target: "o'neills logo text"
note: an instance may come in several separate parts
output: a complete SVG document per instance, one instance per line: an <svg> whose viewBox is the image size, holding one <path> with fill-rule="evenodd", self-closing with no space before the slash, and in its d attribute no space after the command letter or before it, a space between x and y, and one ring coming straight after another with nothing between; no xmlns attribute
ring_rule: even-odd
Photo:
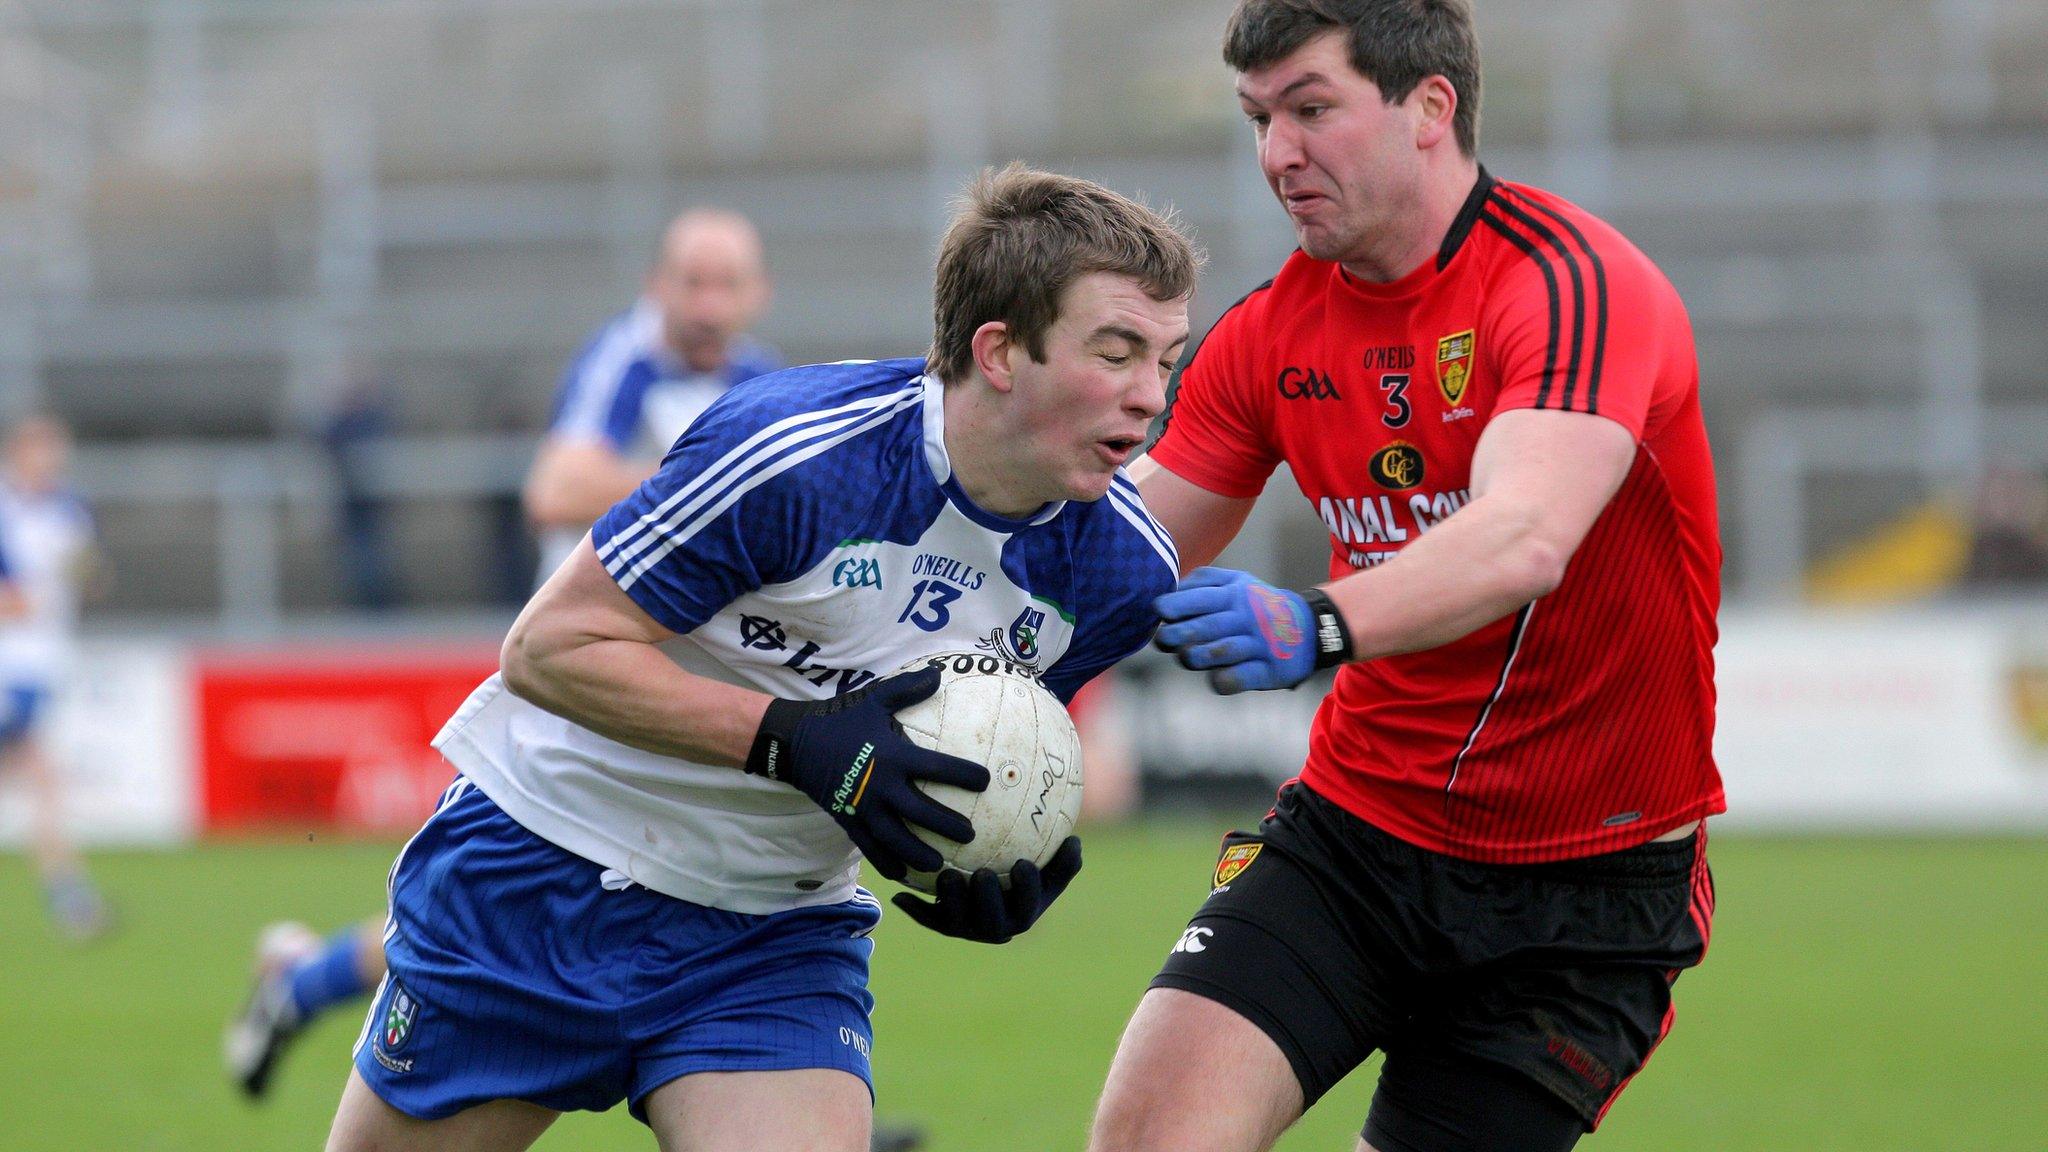
<svg viewBox="0 0 2048 1152"><path fill-rule="evenodd" d="M1388 444L1375 453L1369 464L1369 473L1374 481L1389 489L1404 490L1416 487L1422 483L1424 476L1424 461L1420 450L1411 444L1398 440Z"/></svg>

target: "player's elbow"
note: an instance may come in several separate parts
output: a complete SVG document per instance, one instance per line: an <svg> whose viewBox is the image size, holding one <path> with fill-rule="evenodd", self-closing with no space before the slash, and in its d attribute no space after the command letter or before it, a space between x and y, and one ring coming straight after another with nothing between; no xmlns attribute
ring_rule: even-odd
<svg viewBox="0 0 2048 1152"><path fill-rule="evenodd" d="M550 649L533 620L531 612L517 619L507 635L500 650L500 672L508 691L530 702L540 704L547 698L551 680L548 670L547 653Z"/></svg>
<svg viewBox="0 0 2048 1152"><path fill-rule="evenodd" d="M1538 536L1528 536L1516 542L1504 559L1502 570L1514 598L1525 603L1549 594L1562 583L1570 556L1570 552Z"/></svg>

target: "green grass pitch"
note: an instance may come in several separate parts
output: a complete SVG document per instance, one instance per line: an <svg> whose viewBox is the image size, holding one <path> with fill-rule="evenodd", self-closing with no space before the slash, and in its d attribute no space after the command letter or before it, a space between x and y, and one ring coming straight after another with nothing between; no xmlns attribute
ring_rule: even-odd
<svg viewBox="0 0 2048 1152"><path fill-rule="evenodd" d="M1706 965L1680 980L1677 1029L1586 1149L1812 1150L2043 1149L2048 1131L2048 839L1748 838L1722 834L1713 843L1721 909ZM44 925L27 871L17 858L0 863L0 1150L209 1152L320 1147L361 1013L336 1012L302 1039L264 1107L246 1106L220 1075L217 1030L243 994L250 946L260 924L288 916L328 928L377 909L393 845L320 842L211 845L181 852L109 854L95 862L126 923L118 938L80 950L62 945ZM930 1131L932 1152L1078 1148L1117 1035L1145 982L1202 894L1222 823L1178 821L1092 831L1086 872L1046 923L1018 943L994 950L939 939L892 915L877 935L877 1064L881 1117L917 1120ZM1325 1099L1279 1147L1349 1152L1370 1092L1371 1065ZM540 1149L653 1149L646 1131L620 1110L565 1118L541 1141Z"/></svg>

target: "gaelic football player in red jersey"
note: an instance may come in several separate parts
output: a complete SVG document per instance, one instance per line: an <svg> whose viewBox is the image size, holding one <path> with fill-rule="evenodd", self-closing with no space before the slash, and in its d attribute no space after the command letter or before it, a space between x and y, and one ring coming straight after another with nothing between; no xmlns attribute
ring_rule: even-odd
<svg viewBox="0 0 2048 1152"><path fill-rule="evenodd" d="M1213 888L1138 1007L1111 1069L1090 1147L1107 1152L1265 1149L1314 1101L1377 1048L1387 1055L1359 1147L1383 1152L1536 1152L1571 1148L1599 1119L1671 1025L1671 983L1705 953L1713 897L1700 821L1725 807L1710 750L1719 548L1711 462L1699 406L1694 342L1681 300L1657 268L1611 226L1553 194L1493 177L1477 161L1477 45L1464 0L1239 0L1224 41L1263 170L1300 242L1274 279L1229 309L1186 362L1161 440L1132 473L1189 567L1205 564L1233 538L1274 467L1284 461L1331 533L1331 581L1307 592L1278 589L1244 572L1199 567L1159 602L1161 643L1223 693L1292 687L1323 666L1342 665L1313 726L1308 761L1257 831L1226 837Z"/></svg>

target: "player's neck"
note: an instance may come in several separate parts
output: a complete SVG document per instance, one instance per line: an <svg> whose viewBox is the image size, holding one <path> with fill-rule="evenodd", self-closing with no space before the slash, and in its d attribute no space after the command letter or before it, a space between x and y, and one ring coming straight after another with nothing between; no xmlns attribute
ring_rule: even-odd
<svg viewBox="0 0 2048 1152"><path fill-rule="evenodd" d="M1418 193L1409 210L1390 214L1394 225L1356 258L1340 262L1344 270L1355 278L1369 283L1390 284L1405 277L1439 254L1444 240L1479 178L1477 161L1454 151L1419 186Z"/></svg>
<svg viewBox="0 0 2048 1152"><path fill-rule="evenodd" d="M944 421L943 443L955 479L968 498L981 510L1005 519L1020 520L1030 516L1048 503L1010 473L1007 439L988 402L988 393L969 384L943 387Z"/></svg>
<svg viewBox="0 0 2048 1152"><path fill-rule="evenodd" d="M680 343L672 337L667 337L662 341L674 360L693 373L712 373L722 370L729 361L730 341L699 341L688 343Z"/></svg>

